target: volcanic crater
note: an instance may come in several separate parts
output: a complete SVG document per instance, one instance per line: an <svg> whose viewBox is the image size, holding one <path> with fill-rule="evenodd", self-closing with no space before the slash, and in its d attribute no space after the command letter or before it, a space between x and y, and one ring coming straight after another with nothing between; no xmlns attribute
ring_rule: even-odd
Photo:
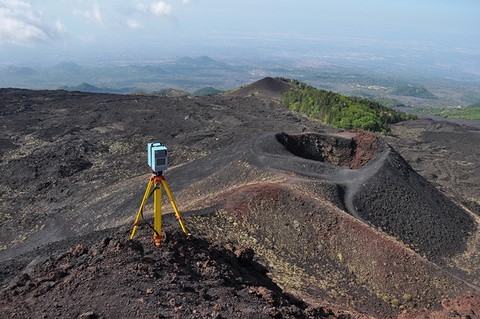
<svg viewBox="0 0 480 319"><path fill-rule="evenodd" d="M379 148L380 146L374 135L366 132L359 132L355 133L349 132L342 132L335 134L305 133L291 135L284 132L275 135L276 139L289 151L295 155L300 157L347 167L354 169L360 168L367 164L369 160L380 152Z"/></svg>

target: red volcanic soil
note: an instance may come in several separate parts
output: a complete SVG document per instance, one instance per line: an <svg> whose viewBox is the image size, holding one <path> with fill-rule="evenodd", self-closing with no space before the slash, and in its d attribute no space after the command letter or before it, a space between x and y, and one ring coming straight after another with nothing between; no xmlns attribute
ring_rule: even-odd
<svg viewBox="0 0 480 319"><path fill-rule="evenodd" d="M471 295L467 295L465 296L461 296L452 300L446 298L442 303L442 309L437 311L429 311L425 309L416 312L400 314L398 319L447 319L451 318L468 319L476 319L480 318L480 302L479 298Z"/></svg>
<svg viewBox="0 0 480 319"><path fill-rule="evenodd" d="M50 317L283 318L436 318L444 313L467 318L477 314L480 257L478 216L460 204L476 202L473 195L462 201L463 191L478 184L463 184L457 175L455 196L437 189L438 184L448 190L446 180L423 176L411 169L413 153L441 143L452 135L478 143L478 131L463 127L437 132L443 125L418 123L395 127L400 134L387 140L367 132L338 131L289 111L267 96L280 96L286 88L270 77L252 85L258 97L225 96L168 98L55 91L1 90L0 117L5 134L0 138L0 217L0 308L7 317ZM152 232L142 223L134 241L126 240L148 180L145 146L150 141L161 141L169 147L171 166L165 173L193 237L187 240L165 208L166 240L159 249L151 245ZM455 149L455 156L450 159L477 179L475 147ZM418 157L422 174L428 166L427 157ZM152 216L147 204L146 217ZM391 145L399 145L400 154ZM447 175L456 176L453 168Z"/></svg>
<svg viewBox="0 0 480 319"><path fill-rule="evenodd" d="M439 307L442 299L477 291L404 246L347 214L343 214L327 200L332 194L326 193L325 186L313 181L304 184L300 181L287 181L280 183L259 183L224 192L213 199L215 213L201 217L208 222L199 223L195 218L196 230L221 241L246 243L257 251L262 262L270 265L272 278L286 290L314 304L333 304L352 313L360 312L378 318L396 317L396 313L404 311L408 313L417 309ZM480 300L478 293L475 300Z"/></svg>
<svg viewBox="0 0 480 319"><path fill-rule="evenodd" d="M278 318L348 318L341 314L337 315L331 310L320 307L312 307L303 302L285 294L266 274L267 270L254 260L254 252L252 248L214 245L200 238L186 238L183 233L170 227L161 248L151 249L151 243L144 239L129 241L125 232L110 232L110 237L105 237L92 244L83 244L81 240L74 246L49 257L34 259L19 276L10 282L8 287L0 292L0 309L2 317L21 318L37 317L42 318L60 317L67 318Z"/></svg>

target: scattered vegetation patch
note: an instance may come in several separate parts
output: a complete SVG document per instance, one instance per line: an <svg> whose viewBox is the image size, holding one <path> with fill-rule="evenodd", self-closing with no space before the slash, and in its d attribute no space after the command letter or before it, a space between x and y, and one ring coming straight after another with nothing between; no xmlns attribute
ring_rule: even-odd
<svg viewBox="0 0 480 319"><path fill-rule="evenodd" d="M480 108L480 102L473 104L468 107L472 108Z"/></svg>
<svg viewBox="0 0 480 319"><path fill-rule="evenodd" d="M200 89L193 92L192 95L195 96L214 95L220 94L226 92L212 87L206 87L201 89Z"/></svg>
<svg viewBox="0 0 480 319"><path fill-rule="evenodd" d="M183 90L171 88L165 88L158 91L153 91L148 94L149 95L157 96L170 97L176 97L187 96L190 94L189 93Z"/></svg>
<svg viewBox="0 0 480 319"><path fill-rule="evenodd" d="M180 97L192 95L196 96L215 95L225 93L225 91L219 90L212 87L206 87L195 91L191 94L188 92L180 89L170 88L166 88L159 90L150 92L146 92L142 90L138 90L131 93L133 95L144 95L151 96L174 97Z"/></svg>
<svg viewBox="0 0 480 319"><path fill-rule="evenodd" d="M417 115L430 115L443 117L447 118L451 118L471 120L480 120L480 107L472 106L467 107L449 108L440 108L424 106L425 107L411 108L408 112Z"/></svg>
<svg viewBox="0 0 480 319"><path fill-rule="evenodd" d="M382 105L379 103L367 99L354 97L349 97L330 91L315 88L304 83L293 80L285 80L295 84L295 88L284 93L283 98L283 103L290 109L307 115L312 118L318 119L325 123L336 127L350 129L361 129L370 131L386 133L390 132L388 125L402 121L409 120L416 118L415 116L404 113Z"/></svg>

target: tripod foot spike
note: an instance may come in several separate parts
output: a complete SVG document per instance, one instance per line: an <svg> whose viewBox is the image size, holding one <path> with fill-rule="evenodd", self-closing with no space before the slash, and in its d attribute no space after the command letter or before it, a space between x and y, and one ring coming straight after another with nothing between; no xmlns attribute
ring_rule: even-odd
<svg viewBox="0 0 480 319"><path fill-rule="evenodd" d="M159 247L161 245L162 237L162 236L155 235L154 237L155 245L155 246Z"/></svg>

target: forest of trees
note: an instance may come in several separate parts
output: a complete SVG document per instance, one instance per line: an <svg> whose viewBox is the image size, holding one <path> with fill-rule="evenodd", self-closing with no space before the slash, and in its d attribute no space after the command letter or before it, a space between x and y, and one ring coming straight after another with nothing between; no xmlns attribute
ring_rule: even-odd
<svg viewBox="0 0 480 319"><path fill-rule="evenodd" d="M283 96L283 103L292 110L305 114L312 118L320 120L326 124L341 128L352 129L362 129L377 132L387 133L391 130L388 125L402 121L413 119L416 117L382 105L376 102L363 98L349 97L329 91L318 89L303 83L293 80L286 80L295 84L296 88L286 92Z"/></svg>

